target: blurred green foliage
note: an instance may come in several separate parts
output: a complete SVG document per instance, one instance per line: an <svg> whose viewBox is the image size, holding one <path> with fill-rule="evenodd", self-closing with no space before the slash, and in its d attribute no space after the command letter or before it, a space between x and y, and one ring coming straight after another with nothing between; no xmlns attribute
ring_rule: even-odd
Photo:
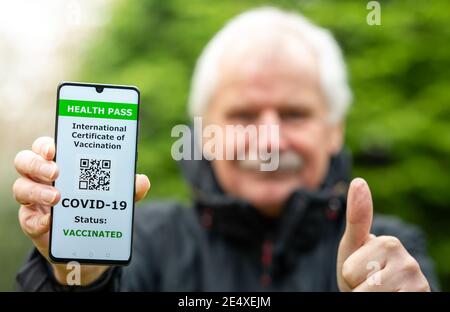
<svg viewBox="0 0 450 312"><path fill-rule="evenodd" d="M428 235L430 252L435 260L443 290L450 291L450 233L448 229L450 212L449 166L450 146L450 91L450 28L448 24L449 1L381 1L381 26L370 26L366 23L367 1L306 0L290 1L253 1L169 0L127 1L119 0L114 8L112 18L86 53L80 69L79 80L107 83L137 85L141 91L141 123L138 171L149 175L152 181L151 198L176 198L186 202L189 198L189 191L170 155L170 148L175 139L170 136L172 126L189 122L186 106L190 80L196 59L204 46L228 19L247 9L264 5L273 5L303 13L312 20L332 31L343 48L348 64L355 101L348 119L346 134L347 144L354 154L354 175L366 177L372 189L376 212L398 215L406 221L420 225Z"/></svg>
<svg viewBox="0 0 450 312"><path fill-rule="evenodd" d="M111 21L88 53L81 77L85 80L126 84L137 84L142 93L142 107L139 170L152 178L151 198L168 197L184 200L188 199L188 191L170 154L170 148L174 139L170 137L171 128L176 124L189 122L186 112L189 84L196 59L209 39L232 17L246 9L266 5L274 5L302 13L319 24L331 30L343 48L348 64L355 101L348 120L346 140L354 155L354 175L364 176L372 188L376 212L398 215L408 222L420 225L428 235L430 252L435 260L443 288L450 291L450 210L449 168L450 144L450 74L450 28L448 24L449 1L381 1L381 26L369 26L366 21L367 1L234 1L178 0L154 1L121 1L116 8Z"/></svg>

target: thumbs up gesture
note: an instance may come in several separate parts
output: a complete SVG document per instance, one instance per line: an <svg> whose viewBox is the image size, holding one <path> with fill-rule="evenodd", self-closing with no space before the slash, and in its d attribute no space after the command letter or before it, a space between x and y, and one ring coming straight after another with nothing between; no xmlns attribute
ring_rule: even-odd
<svg viewBox="0 0 450 312"><path fill-rule="evenodd" d="M370 233L373 215L373 205L370 191L366 181L360 178L356 178L351 182L348 193L347 203L346 228L339 246L337 261L337 278L339 289L343 291L430 291L429 284L422 272L418 263L407 251L399 240L392 236L376 236Z"/></svg>

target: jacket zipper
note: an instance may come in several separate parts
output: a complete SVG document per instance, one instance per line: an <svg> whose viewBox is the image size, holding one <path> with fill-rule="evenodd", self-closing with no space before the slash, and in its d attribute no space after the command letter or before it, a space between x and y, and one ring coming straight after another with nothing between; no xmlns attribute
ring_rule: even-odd
<svg viewBox="0 0 450 312"><path fill-rule="evenodd" d="M272 282L272 275L271 273L273 257L273 243L271 239L267 239L263 242L262 249L261 257L262 269L262 274L260 280L261 285L264 287L268 287Z"/></svg>

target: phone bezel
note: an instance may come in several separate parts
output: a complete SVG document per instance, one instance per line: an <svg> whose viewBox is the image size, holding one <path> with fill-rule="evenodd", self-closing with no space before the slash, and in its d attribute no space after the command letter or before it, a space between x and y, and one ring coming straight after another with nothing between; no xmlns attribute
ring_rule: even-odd
<svg viewBox="0 0 450 312"><path fill-rule="evenodd" d="M57 146L59 110L60 89L64 86L95 87L93 88L101 87L105 89L107 88L122 89L130 89L136 91L138 96L137 106L137 116L136 135L134 165L134 177L136 176L136 171L138 155L138 145L140 122L139 118L140 98L140 92L138 88L133 86L106 84L92 83L70 82L61 82L57 88L55 120L55 153L54 160L56 163L57 151ZM127 260L115 260L93 259L67 258L59 258L52 255L52 240L53 206L51 208L51 217L49 239L49 257L52 263L67 263L71 261L76 261L85 264L108 265L128 265L132 258L132 251L134 231L134 221L135 203L133 198L132 203L132 217L131 230L130 253ZM136 189L134 178L133 180L133 194L135 194ZM55 182L51 183L54 187Z"/></svg>

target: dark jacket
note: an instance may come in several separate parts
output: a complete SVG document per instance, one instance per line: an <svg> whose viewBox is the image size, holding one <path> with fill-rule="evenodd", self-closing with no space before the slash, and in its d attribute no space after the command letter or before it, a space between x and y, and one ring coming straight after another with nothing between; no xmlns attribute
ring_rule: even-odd
<svg viewBox="0 0 450 312"><path fill-rule="evenodd" d="M336 260L338 245L345 226L346 193L349 180L350 162L345 152L332 159L329 172L319 192L297 190L290 197L280 218L273 220L265 218L247 202L226 195L221 189L214 176L209 161L186 161L181 163L182 170L192 188L195 200L193 207L185 207L175 202L153 202L147 206L135 208L133 255L129 266L111 268L93 284L87 287L71 287L59 285L52 276L49 265L35 249L17 276L18 289L25 291L70 291L77 290L94 291L101 290L126 291L338 291L336 276ZM419 229L391 217L375 216L372 231L375 235L392 235L398 237L409 252L419 263L433 290L438 287L431 259L427 256L424 238Z"/></svg>

